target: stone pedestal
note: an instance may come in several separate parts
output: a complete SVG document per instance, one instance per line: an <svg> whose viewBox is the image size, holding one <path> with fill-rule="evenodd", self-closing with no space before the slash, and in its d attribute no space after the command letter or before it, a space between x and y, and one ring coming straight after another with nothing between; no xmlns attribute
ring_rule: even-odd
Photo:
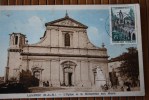
<svg viewBox="0 0 149 100"><path fill-rule="evenodd" d="M105 76L100 68L97 68L96 70L97 74L96 81L96 87L101 87L105 85L106 84L106 80Z"/></svg>

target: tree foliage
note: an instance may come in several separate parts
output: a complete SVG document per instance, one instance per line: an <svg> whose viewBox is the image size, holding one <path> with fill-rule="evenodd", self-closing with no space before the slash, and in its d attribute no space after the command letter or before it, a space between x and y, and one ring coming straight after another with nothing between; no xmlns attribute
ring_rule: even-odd
<svg viewBox="0 0 149 100"><path fill-rule="evenodd" d="M127 49L128 52L124 52L120 57L123 62L121 63L121 67L119 67L120 72L122 76L125 76L131 79L131 80L136 82L137 80L138 82L139 71L139 67L138 56L138 52L136 48L132 47L128 48Z"/></svg>
<svg viewBox="0 0 149 100"><path fill-rule="evenodd" d="M32 75L31 71L27 70L27 71L22 70L22 72L20 72L20 83L23 83L25 86L30 87L35 86L39 86L39 79L38 79Z"/></svg>
<svg viewBox="0 0 149 100"><path fill-rule="evenodd" d="M134 21L134 13L132 7L129 12L129 14L132 20Z"/></svg>

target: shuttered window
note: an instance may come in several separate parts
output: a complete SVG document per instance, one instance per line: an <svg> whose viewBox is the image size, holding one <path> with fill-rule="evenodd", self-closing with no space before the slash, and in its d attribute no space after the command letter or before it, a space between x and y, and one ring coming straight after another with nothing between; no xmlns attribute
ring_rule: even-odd
<svg viewBox="0 0 149 100"><path fill-rule="evenodd" d="M70 46L70 36L67 32L65 35L65 46Z"/></svg>

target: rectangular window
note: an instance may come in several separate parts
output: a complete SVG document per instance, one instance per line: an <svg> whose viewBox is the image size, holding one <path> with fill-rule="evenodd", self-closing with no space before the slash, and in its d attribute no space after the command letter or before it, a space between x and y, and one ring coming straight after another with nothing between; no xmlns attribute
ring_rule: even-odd
<svg viewBox="0 0 149 100"><path fill-rule="evenodd" d="M19 44L18 43L18 36L15 36L15 45Z"/></svg>
<svg viewBox="0 0 149 100"><path fill-rule="evenodd" d="M70 46L70 37L69 33L66 33L65 36L65 46Z"/></svg>

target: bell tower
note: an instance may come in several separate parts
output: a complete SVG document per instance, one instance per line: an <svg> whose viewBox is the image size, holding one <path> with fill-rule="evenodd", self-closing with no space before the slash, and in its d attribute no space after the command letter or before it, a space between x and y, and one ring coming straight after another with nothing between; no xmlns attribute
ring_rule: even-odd
<svg viewBox="0 0 149 100"><path fill-rule="evenodd" d="M25 44L25 40L26 36L20 33L13 33L11 34L10 35L10 49L21 49L24 44Z"/></svg>
<svg viewBox="0 0 149 100"><path fill-rule="evenodd" d="M6 69L7 69L6 72L6 78L5 78L7 82L7 80L11 80L12 78L16 80L17 81L19 81L19 76L21 63L21 59L22 59L20 55L20 54L22 51L23 47L25 44L25 40L26 36L20 33L14 33L10 34L10 40L8 52L8 58Z"/></svg>

